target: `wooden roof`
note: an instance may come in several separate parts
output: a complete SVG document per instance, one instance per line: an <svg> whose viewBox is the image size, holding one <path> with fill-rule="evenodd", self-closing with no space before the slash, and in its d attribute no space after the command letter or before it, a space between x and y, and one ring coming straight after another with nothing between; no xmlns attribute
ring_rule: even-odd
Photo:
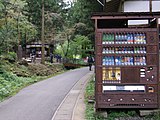
<svg viewBox="0 0 160 120"><path fill-rule="evenodd" d="M119 10L120 4L122 0L109 0L109 1L105 3L104 10L104 12L118 12Z"/></svg>

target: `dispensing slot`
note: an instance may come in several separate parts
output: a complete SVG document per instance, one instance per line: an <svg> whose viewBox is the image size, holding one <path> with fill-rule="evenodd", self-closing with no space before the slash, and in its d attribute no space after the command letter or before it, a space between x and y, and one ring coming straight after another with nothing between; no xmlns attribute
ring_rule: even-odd
<svg viewBox="0 0 160 120"><path fill-rule="evenodd" d="M148 87L148 92L150 93L154 92L154 87Z"/></svg>

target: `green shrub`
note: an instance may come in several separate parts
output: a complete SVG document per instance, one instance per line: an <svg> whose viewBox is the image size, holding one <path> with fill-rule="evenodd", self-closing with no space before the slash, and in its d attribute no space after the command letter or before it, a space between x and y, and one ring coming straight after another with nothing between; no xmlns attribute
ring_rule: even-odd
<svg viewBox="0 0 160 120"><path fill-rule="evenodd" d="M2 75L3 78L8 81L13 81L17 79L18 77L14 74L8 72L4 72Z"/></svg>
<svg viewBox="0 0 160 120"><path fill-rule="evenodd" d="M28 66L21 65L16 63L13 64L6 60L4 56L3 55L2 63L4 64L0 64L0 101L1 101L7 98L7 97L11 96L15 94L21 89L26 86L37 82L41 80L47 78L44 76L52 75L60 71L62 71L62 65L57 64L57 65L50 64L45 65L39 64L32 64ZM38 75L40 76L37 76Z"/></svg>
<svg viewBox="0 0 160 120"><path fill-rule="evenodd" d="M9 94L11 90L11 86L10 82L6 81L1 75L0 78L0 99L4 99L2 98L9 96Z"/></svg>
<svg viewBox="0 0 160 120"><path fill-rule="evenodd" d="M17 57L17 54L14 52L8 52L8 54L4 55L5 60L7 60L12 63L16 61Z"/></svg>
<svg viewBox="0 0 160 120"><path fill-rule="evenodd" d="M27 81L27 78L19 77L17 77L17 76L13 74L8 72L4 72L4 73L0 75L0 101L4 99L5 98L10 96L14 93L19 89L24 86L26 85L24 84L31 81ZM30 80L29 78L28 80Z"/></svg>
<svg viewBox="0 0 160 120"><path fill-rule="evenodd" d="M5 71L0 64L0 74L3 74Z"/></svg>

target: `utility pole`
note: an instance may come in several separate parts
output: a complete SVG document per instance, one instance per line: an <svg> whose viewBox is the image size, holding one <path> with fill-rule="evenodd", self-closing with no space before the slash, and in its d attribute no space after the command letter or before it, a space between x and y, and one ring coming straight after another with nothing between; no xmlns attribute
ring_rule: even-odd
<svg viewBox="0 0 160 120"><path fill-rule="evenodd" d="M41 40L42 48L41 61L42 64L45 64L45 54L44 56L45 50L45 45L44 41L45 43L44 38L44 0L42 0L42 22L41 35Z"/></svg>

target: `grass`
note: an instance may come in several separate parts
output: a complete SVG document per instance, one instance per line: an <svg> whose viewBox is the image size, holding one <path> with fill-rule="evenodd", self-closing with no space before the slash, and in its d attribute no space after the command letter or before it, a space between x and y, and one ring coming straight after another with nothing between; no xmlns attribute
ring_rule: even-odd
<svg viewBox="0 0 160 120"><path fill-rule="evenodd" d="M86 87L85 94L85 101L86 107L85 116L87 120L91 120L94 119L95 115L94 117L94 104L89 104L88 101L89 99L94 97L94 82L92 77L91 79L87 85Z"/></svg>
<svg viewBox="0 0 160 120"><path fill-rule="evenodd" d="M0 75L0 101L2 101L14 95L20 91L22 89L27 86L42 80L48 77L40 76L42 77L38 76L34 76L30 78L24 77L17 77L17 76L13 74L13 75L9 73L7 74L10 74L10 77L11 78L7 79L4 78L8 76L2 77L4 76Z"/></svg>
<svg viewBox="0 0 160 120"><path fill-rule="evenodd" d="M2 86L2 88L0 88L0 101L3 101L10 97L14 96L16 94L22 89L28 86L46 79L49 78L53 77L64 72L63 70L62 72L58 72L58 73L47 76L33 76L29 78L25 77L21 77L17 78L20 80L14 82L12 81L11 85L10 83L5 81L6 82L5 85ZM1 85L1 81L0 83Z"/></svg>
<svg viewBox="0 0 160 120"><path fill-rule="evenodd" d="M160 120L160 112L158 113L153 114L155 115L150 115L143 117L139 117L139 116L137 111L133 109L133 110L121 110L115 109L117 110L111 110L107 111L108 115L107 114L107 118L106 118L101 114L97 112L95 112L94 105L94 103L89 103L88 100L93 99L94 99L95 82L94 82L93 78L92 78L87 85L85 92L85 101L86 107L85 116L86 120Z"/></svg>
<svg viewBox="0 0 160 120"><path fill-rule="evenodd" d="M93 76L86 87L85 94L85 99L86 109L85 114L86 120L102 120L103 119L103 115L102 117L101 115L96 113L94 108L94 104L92 103L88 103L88 100L93 99L94 99L95 85L95 81L94 83Z"/></svg>
<svg viewBox="0 0 160 120"><path fill-rule="evenodd" d="M21 65L16 64L12 64L8 62L2 62L5 64L1 65L0 66L0 101L3 101L8 98L16 94L22 89L25 87L35 83L46 79L54 76L64 72L66 70L60 69L59 70L57 66L54 71L53 67L55 67L56 66L50 65L50 66L48 65L47 69L50 70L50 74L39 75L39 76L35 74L30 74L28 67ZM34 69L30 72L35 73L36 73L37 70ZM16 76L18 75L14 73L19 73L23 76ZM40 66L38 64L37 68ZM44 69L46 68L45 66ZM60 66L59 68L61 68ZM46 70L45 72L47 72ZM26 75L27 74L29 75Z"/></svg>

